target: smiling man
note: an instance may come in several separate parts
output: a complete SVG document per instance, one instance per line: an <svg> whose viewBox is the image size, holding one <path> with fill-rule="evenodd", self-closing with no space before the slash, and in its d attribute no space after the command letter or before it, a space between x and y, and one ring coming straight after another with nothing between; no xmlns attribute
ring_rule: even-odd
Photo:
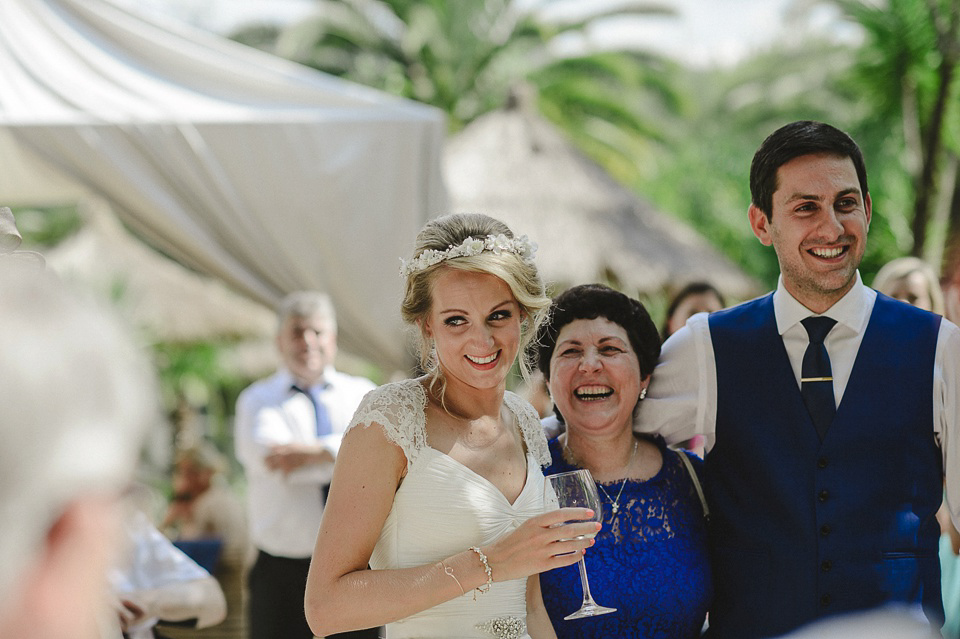
<svg viewBox="0 0 960 639"><path fill-rule="evenodd" d="M778 636L820 618L895 602L913 606L937 628L942 621L936 512L941 502L944 474L947 479L947 500L954 522L960 521L960 423L960 329L948 321L865 288L858 271L873 211L862 152L847 134L824 123L801 121L780 128L763 142L751 164L749 222L757 238L776 252L781 272L776 292L721 312L696 315L667 342L636 425L675 442L703 434L707 440L705 486L712 516L709 534L716 595L709 615L710 637L746 639Z"/></svg>
<svg viewBox="0 0 960 639"><path fill-rule="evenodd" d="M246 388L237 400L235 432L236 451L247 478L251 540L259 552L248 578L249 639L312 639L313 635L307 624L303 604L310 559L326 501L325 496L342 436L363 396L375 386L370 380L341 373L334 368L337 348L335 311L328 295L312 291L291 292L279 305L276 345L282 364L277 373ZM377 637L376 629L358 632L354 637Z"/></svg>

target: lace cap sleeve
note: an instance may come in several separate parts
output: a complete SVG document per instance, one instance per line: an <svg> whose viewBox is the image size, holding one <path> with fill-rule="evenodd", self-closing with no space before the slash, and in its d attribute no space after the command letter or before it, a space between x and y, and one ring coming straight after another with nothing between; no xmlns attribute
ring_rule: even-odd
<svg viewBox="0 0 960 639"><path fill-rule="evenodd" d="M415 458L426 446L425 412L426 396L422 386L417 380L409 379L386 384L369 392L363 399L355 413L347 430L359 426L366 427L376 424L382 427L387 439L401 448L407 459L408 468Z"/></svg>
<svg viewBox="0 0 960 639"><path fill-rule="evenodd" d="M541 424L540 419L534 408L530 403L514 393L507 391L503 397L506 404L516 417L528 450L543 468L551 465L551 458L546 437Z"/></svg>

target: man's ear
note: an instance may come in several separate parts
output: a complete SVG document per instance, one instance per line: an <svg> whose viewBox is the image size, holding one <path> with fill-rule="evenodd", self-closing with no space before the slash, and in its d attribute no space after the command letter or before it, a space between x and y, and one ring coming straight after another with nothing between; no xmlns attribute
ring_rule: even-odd
<svg viewBox="0 0 960 639"><path fill-rule="evenodd" d="M772 245L772 240L769 227L770 222L765 213L754 204L750 204L748 210L748 215L751 228L754 234L763 245L768 246Z"/></svg>

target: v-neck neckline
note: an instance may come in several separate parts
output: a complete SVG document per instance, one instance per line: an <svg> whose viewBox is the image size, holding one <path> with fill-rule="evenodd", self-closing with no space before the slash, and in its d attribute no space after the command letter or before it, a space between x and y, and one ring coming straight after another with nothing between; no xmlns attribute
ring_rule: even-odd
<svg viewBox="0 0 960 639"><path fill-rule="evenodd" d="M497 487L491 480L472 469L468 466L448 454L433 447L428 444L426 448L432 452L440 459L445 459L463 469L486 484L490 489L498 494L511 508L515 508L517 504L528 488L530 484L531 461L529 452L525 452L524 457L525 466L524 485L518 493L516 498L511 502L499 487Z"/></svg>

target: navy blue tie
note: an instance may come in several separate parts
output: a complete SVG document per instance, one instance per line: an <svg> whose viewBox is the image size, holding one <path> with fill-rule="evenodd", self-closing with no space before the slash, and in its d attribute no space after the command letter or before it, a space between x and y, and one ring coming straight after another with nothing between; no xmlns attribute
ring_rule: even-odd
<svg viewBox="0 0 960 639"><path fill-rule="evenodd" d="M324 405L320 403L309 389L302 388L296 384L292 384L291 390L304 394L311 402L314 408L316 433L319 438L332 433L332 429L328 413Z"/></svg>
<svg viewBox="0 0 960 639"><path fill-rule="evenodd" d="M290 389L295 392L300 392L309 398L314 408L316 422L316 433L319 438L332 433L332 428L326 408L316 398L309 390L301 387L296 384L292 384ZM321 488L325 503L329 492L329 484L325 484Z"/></svg>
<svg viewBox="0 0 960 639"><path fill-rule="evenodd" d="M819 436L822 441L836 413L836 405L833 390L832 370L828 353L823 343L825 338L837 321L828 317L809 317L801 321L808 334L809 343L803 357L801 375L801 394Z"/></svg>

